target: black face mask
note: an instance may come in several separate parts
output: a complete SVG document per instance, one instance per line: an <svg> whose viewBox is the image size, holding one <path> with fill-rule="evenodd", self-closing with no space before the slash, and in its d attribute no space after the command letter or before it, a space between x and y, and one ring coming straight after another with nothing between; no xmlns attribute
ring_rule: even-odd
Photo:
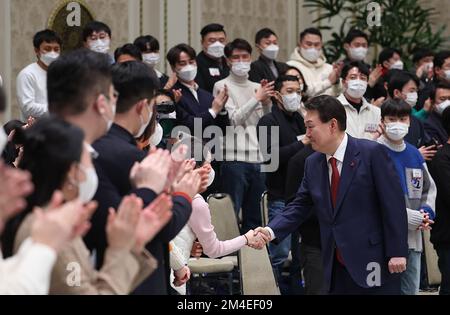
<svg viewBox="0 0 450 315"><path fill-rule="evenodd" d="M172 102L162 102L164 103L156 104L156 109L158 114L170 114L176 111L175 104Z"/></svg>

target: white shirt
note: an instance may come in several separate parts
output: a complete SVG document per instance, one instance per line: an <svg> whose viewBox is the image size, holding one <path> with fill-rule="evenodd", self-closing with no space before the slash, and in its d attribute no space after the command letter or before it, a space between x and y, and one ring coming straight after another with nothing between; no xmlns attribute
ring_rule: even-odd
<svg viewBox="0 0 450 315"><path fill-rule="evenodd" d="M46 245L35 243L29 238L23 242L17 254L10 258L3 260L0 251L0 295L44 295L48 294L49 290L52 269L56 261L57 255L55 251Z"/></svg>
<svg viewBox="0 0 450 315"><path fill-rule="evenodd" d="M188 88L193 95L194 97L197 101L199 103L198 95L197 91L199 88L198 84L196 83L192 86L180 81L181 84ZM209 109L209 112L214 119L218 116L217 115L212 109Z"/></svg>
<svg viewBox="0 0 450 315"><path fill-rule="evenodd" d="M37 63L33 63L22 70L17 77L16 88L18 103L21 109L24 120L31 116L35 118L39 118L48 112L47 85L47 72Z"/></svg>
<svg viewBox="0 0 450 315"><path fill-rule="evenodd" d="M341 174L345 155L348 143L348 135L345 133L344 137L342 141L336 151L333 155L326 155L327 163L328 167L330 186L331 184L332 172L332 168L330 162L329 164L329 160L333 157L337 160L337 166L339 173L340 174ZM275 240L275 235L273 231L270 227L265 227L269 232L271 236L271 240Z"/></svg>
<svg viewBox="0 0 450 315"><path fill-rule="evenodd" d="M362 105L359 112L349 103L344 94L341 94L337 99L342 103L345 109L347 117L347 127L346 132L353 137L362 139L373 140L373 136L376 131L381 120L381 109L367 102L363 96L362 101Z"/></svg>

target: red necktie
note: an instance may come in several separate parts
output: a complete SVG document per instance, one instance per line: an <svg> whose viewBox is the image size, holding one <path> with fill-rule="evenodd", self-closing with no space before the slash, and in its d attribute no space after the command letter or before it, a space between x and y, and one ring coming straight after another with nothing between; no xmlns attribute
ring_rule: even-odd
<svg viewBox="0 0 450 315"><path fill-rule="evenodd" d="M331 197L333 205L334 211L336 211L338 192L340 177L339 171L337 167L337 161L333 156L329 161L330 164L332 169L331 184ZM344 265L344 262L340 252L338 248L336 246L336 257L340 264Z"/></svg>

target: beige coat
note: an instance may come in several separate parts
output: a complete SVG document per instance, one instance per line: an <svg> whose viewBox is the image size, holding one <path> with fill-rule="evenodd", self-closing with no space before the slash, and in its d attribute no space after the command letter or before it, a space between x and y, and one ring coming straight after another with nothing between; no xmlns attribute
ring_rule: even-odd
<svg viewBox="0 0 450 315"><path fill-rule="evenodd" d="M76 238L62 250L59 254L51 275L50 294L57 295L86 295L109 294L125 295L131 292L157 268L157 261L147 252L143 252L141 256L137 256L130 251L107 249L103 266L99 271L95 270L91 261L89 252L81 238ZM15 252L19 249L22 242L29 237L33 218L33 214L29 214L20 227L16 236L14 250Z"/></svg>

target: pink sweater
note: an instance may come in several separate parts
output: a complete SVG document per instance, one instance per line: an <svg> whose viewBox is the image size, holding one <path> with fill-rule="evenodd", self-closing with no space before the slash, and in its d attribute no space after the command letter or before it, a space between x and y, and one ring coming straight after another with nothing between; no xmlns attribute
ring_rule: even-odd
<svg viewBox="0 0 450 315"><path fill-rule="evenodd" d="M237 251L246 245L246 238L242 235L230 240L220 241L214 231L214 227L211 222L211 216L208 203L204 200L202 196L198 195L193 199L192 207L193 211L189 220L188 225L197 237L203 248L203 251L208 257L213 258L221 257Z"/></svg>

